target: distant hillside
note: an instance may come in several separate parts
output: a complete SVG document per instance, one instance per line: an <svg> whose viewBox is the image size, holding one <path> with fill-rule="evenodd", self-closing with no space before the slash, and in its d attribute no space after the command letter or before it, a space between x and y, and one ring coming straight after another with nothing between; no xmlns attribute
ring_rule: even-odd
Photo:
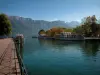
<svg viewBox="0 0 100 75"><path fill-rule="evenodd" d="M76 21L69 22L59 21L61 20L55 21L53 21L49 22L51 21L37 20L33 20L30 18L25 18L17 16L9 16L9 20L11 21L13 29L13 35L15 35L17 33L21 33L27 36L36 35L37 35L37 34L40 29L44 29L45 30L49 29L53 27L70 27L75 26L80 24Z"/></svg>
<svg viewBox="0 0 100 75"><path fill-rule="evenodd" d="M81 24L77 21L70 21L72 22L68 22L68 25L71 27L77 27L75 26L79 25Z"/></svg>

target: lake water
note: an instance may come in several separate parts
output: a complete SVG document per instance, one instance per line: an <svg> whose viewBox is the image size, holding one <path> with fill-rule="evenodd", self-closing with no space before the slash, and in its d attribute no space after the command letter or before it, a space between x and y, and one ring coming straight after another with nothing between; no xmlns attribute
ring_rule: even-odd
<svg viewBox="0 0 100 75"><path fill-rule="evenodd" d="M100 75L100 43L97 41L85 41L81 42L77 41L78 42L72 41L74 42L70 41L62 41L46 40L40 40L33 38L35 39L29 38L25 40L25 42L23 54L23 58L26 68L27 66L27 70L29 74L30 75Z"/></svg>

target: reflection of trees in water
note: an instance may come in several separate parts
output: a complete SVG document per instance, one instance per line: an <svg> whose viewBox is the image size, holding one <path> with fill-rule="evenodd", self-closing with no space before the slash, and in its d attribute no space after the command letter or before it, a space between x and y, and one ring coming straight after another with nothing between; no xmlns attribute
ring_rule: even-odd
<svg viewBox="0 0 100 75"><path fill-rule="evenodd" d="M83 42L77 41L79 42L75 41L65 41L55 40L51 40L39 39L40 45L41 45L47 48L52 48L53 47L55 49L60 51L65 50L67 50L67 47L79 46L81 42L82 43ZM58 49L56 49L56 48L57 48Z"/></svg>
<svg viewBox="0 0 100 75"><path fill-rule="evenodd" d="M72 42L70 41L71 42L65 41L67 42L63 41L55 40L51 40L39 39L40 44L43 45L55 46L59 46L64 45L62 46L66 45L66 46L70 43Z"/></svg>
<svg viewBox="0 0 100 75"><path fill-rule="evenodd" d="M61 42L54 41L56 40L51 40L39 39L39 41L40 45L45 47L46 48L54 48L56 51L56 48L60 50L65 50L63 48L65 47L59 43Z"/></svg>
<svg viewBox="0 0 100 75"><path fill-rule="evenodd" d="M46 44L51 45L61 45L65 46L73 44L79 44L83 42L77 41L65 41L55 40L51 40L39 39L40 44L43 45L48 45Z"/></svg>
<svg viewBox="0 0 100 75"><path fill-rule="evenodd" d="M89 56L96 56L96 55L99 50L99 42L97 41L84 41L82 47L84 51L85 54Z"/></svg>
<svg viewBox="0 0 100 75"><path fill-rule="evenodd" d="M96 55L99 50L99 42L97 41L82 41L84 42L78 41L63 41L55 40L51 40L39 39L39 41L42 46L46 46L46 47L50 48L51 46L55 48L56 47L60 50L65 50L64 47L70 46L71 47L75 46L79 46L83 49L80 50L83 50L84 54L88 55L89 56L96 56Z"/></svg>

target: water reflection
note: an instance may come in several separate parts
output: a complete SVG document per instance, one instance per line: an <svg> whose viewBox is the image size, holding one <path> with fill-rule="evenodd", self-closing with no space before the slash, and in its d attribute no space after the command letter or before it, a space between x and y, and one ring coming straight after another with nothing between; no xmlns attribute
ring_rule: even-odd
<svg viewBox="0 0 100 75"><path fill-rule="evenodd" d="M67 48L74 48L72 46L76 47L80 45L79 43L83 43L79 41L80 42L73 41L75 42L71 41L65 41L53 40L49 40L39 39L39 42L42 47L47 48L49 48L46 50L52 50L53 49L55 51L64 51L65 49L65 51L69 49Z"/></svg>
<svg viewBox="0 0 100 75"><path fill-rule="evenodd" d="M76 46L80 47L79 51L80 49L83 53L84 54L87 56L96 56L98 51L99 51L99 47L100 45L99 41L65 41L51 40L47 40L39 39L39 41L40 45L45 47L45 46L49 48L50 46L54 47L58 47L59 50L64 50L64 47L71 46Z"/></svg>
<svg viewBox="0 0 100 75"><path fill-rule="evenodd" d="M96 56L98 51L99 51L99 47L100 45L99 41L84 41L82 47L85 54L89 56Z"/></svg>
<svg viewBox="0 0 100 75"><path fill-rule="evenodd" d="M83 42L81 41L63 41L55 40L51 40L39 39L40 46L41 44L42 46L45 45L50 45L48 46L53 45L51 46L57 45L61 45L65 46L75 44L79 44Z"/></svg>

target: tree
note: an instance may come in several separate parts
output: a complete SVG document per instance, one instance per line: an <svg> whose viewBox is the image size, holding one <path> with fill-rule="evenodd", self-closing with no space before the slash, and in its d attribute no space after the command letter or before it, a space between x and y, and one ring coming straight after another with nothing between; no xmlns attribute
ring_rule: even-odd
<svg viewBox="0 0 100 75"><path fill-rule="evenodd" d="M7 35L7 36L11 34L12 27L10 22L8 18L5 14L0 14L0 35Z"/></svg>
<svg viewBox="0 0 100 75"><path fill-rule="evenodd" d="M47 33L44 31L46 30L41 29L38 33L39 35Z"/></svg>
<svg viewBox="0 0 100 75"><path fill-rule="evenodd" d="M69 28L64 28L64 32L73 32L73 29Z"/></svg>
<svg viewBox="0 0 100 75"><path fill-rule="evenodd" d="M82 19L82 23L80 24L82 24L83 32L85 35L86 36L93 36L91 35L95 36L95 32L97 32L97 26L96 22L97 20L94 14L93 16L89 16Z"/></svg>
<svg viewBox="0 0 100 75"><path fill-rule="evenodd" d="M86 18L88 17L85 17L81 19L81 25L82 25L86 22Z"/></svg>
<svg viewBox="0 0 100 75"><path fill-rule="evenodd" d="M75 28L73 28L73 32L80 34L84 34L84 28L83 30L82 26L78 26Z"/></svg>
<svg viewBox="0 0 100 75"><path fill-rule="evenodd" d="M95 35L98 30L97 31L98 27L96 22L97 20L94 14L91 18L92 21L91 26L92 33L95 37L97 35Z"/></svg>
<svg viewBox="0 0 100 75"><path fill-rule="evenodd" d="M96 23L97 20L95 15L94 14L91 18L92 23Z"/></svg>
<svg viewBox="0 0 100 75"><path fill-rule="evenodd" d="M51 32L51 37L54 37L64 31L64 29L59 27L54 28L50 29L51 30L50 34Z"/></svg>

